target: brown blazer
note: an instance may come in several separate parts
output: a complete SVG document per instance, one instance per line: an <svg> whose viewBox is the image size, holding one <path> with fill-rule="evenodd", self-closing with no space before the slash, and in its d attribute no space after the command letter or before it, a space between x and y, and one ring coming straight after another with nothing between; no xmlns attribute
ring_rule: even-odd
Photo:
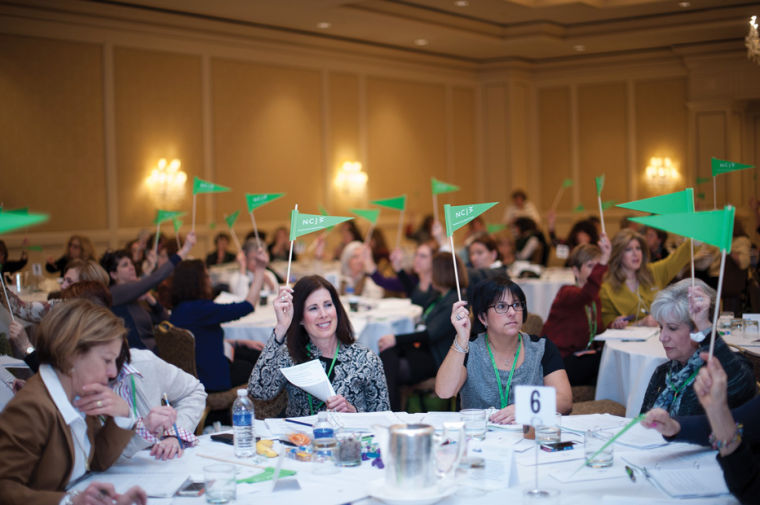
<svg viewBox="0 0 760 505"><path fill-rule="evenodd" d="M54 402L40 376L36 373L8 404L0 416L0 500L4 505L58 504L63 497L74 463L74 444L71 432ZM133 435L133 430L123 430L109 417L103 426L97 417L87 416L86 421L91 447L89 458L91 470L103 471L115 462Z"/></svg>

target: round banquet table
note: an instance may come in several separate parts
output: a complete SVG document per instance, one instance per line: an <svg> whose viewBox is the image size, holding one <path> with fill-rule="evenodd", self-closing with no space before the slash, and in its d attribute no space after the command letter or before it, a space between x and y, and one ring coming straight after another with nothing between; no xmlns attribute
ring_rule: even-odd
<svg viewBox="0 0 760 505"><path fill-rule="evenodd" d="M562 268L551 268L545 270L539 279L528 279L512 278L518 284L525 293L527 301L529 313L539 315L545 323L548 317L552 303L557 293L563 285L574 284L574 278L571 270Z"/></svg>
<svg viewBox="0 0 760 505"><path fill-rule="evenodd" d="M664 349L657 336L653 336L642 342L626 342L618 340L606 341L604 347L601 359L597 382L595 400L607 399L615 401L626 406L626 417L634 417L639 414L650 378L657 367L667 361ZM745 337L742 333L736 332L723 336L726 343L741 346L760 355L760 342L754 342L756 335L752 338Z"/></svg>
<svg viewBox="0 0 760 505"><path fill-rule="evenodd" d="M421 316L422 308L411 303L410 299L390 298L369 300L361 298L358 312L350 312L347 299L342 301L351 322L358 342L378 353L377 343L380 337L387 334L400 334L414 331L415 323ZM234 340L252 340L265 341L269 338L276 323L274 309L272 305L273 297L270 297L266 306L257 306L254 312L240 319L222 325L225 339ZM229 303L237 300L228 293L222 293L216 299L217 303Z"/></svg>

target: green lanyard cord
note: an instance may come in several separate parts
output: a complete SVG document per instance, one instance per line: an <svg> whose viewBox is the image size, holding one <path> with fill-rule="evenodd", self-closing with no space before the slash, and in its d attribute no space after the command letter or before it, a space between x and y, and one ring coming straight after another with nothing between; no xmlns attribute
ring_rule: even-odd
<svg viewBox="0 0 760 505"><path fill-rule="evenodd" d="M592 301L591 306L584 306L589 328L589 340L586 349L590 348L595 336L597 332L597 314L595 301Z"/></svg>
<svg viewBox="0 0 760 505"><path fill-rule="evenodd" d="M340 346L340 343L338 342L329 368L327 373L328 381L333 370L336 360ZM307 393L307 397L309 406L310 415L314 415L314 409L313 402L311 394ZM315 407L318 409L325 403L321 402ZM311 353L312 349L311 344L308 344L307 348Z"/></svg>
<svg viewBox="0 0 760 505"><path fill-rule="evenodd" d="M687 380L679 387L675 388L670 384L671 372L668 372L666 379L666 383L668 388L674 392L673 401L674 403L678 396L682 393L684 389L690 385L693 382L701 367L696 369Z"/></svg>
<svg viewBox="0 0 760 505"><path fill-rule="evenodd" d="M485 342L495 374L499 392L501 408L505 408L507 405L511 384L516 365L520 354L520 349L522 340L520 332L518 334L518 341L517 348L508 379L506 387L506 391L503 390L499 372L492 351L488 342L488 334L485 335Z"/></svg>
<svg viewBox="0 0 760 505"><path fill-rule="evenodd" d="M134 374L130 374L130 377L132 389L131 394L132 394L133 410L136 420L138 417L136 405L136 389L134 377Z"/></svg>

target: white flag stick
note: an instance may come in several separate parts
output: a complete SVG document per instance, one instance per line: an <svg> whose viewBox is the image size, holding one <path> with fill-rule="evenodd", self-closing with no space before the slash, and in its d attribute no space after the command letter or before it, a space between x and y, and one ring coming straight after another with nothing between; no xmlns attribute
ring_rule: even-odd
<svg viewBox="0 0 760 505"><path fill-rule="evenodd" d="M239 239L234 229L230 227L230 229L231 235L235 244L237 248L237 249L239 253L242 249Z"/></svg>
<svg viewBox="0 0 760 505"><path fill-rule="evenodd" d="M456 285L457 289L458 301L462 301L458 275L458 272L456 258L456 253L454 248L453 233L450 237L450 242L452 258L453 265L455 276Z"/></svg>
<svg viewBox="0 0 760 505"><path fill-rule="evenodd" d="M254 211L250 211L249 213L250 215L257 243L257 247L260 249L262 247L254 215Z"/></svg>
<svg viewBox="0 0 760 505"><path fill-rule="evenodd" d="M294 241L292 239L290 242L289 255L287 271L286 278L286 287L289 287L290 279L291 266L292 262L292 257ZM295 204L294 209L297 210L298 208L298 204Z"/></svg>
<svg viewBox="0 0 760 505"><path fill-rule="evenodd" d="M369 246L373 230L374 230L375 224L371 222L364 241L365 245Z"/></svg>
<svg viewBox="0 0 760 505"><path fill-rule="evenodd" d="M720 305L726 258L726 251L724 248L721 252L721 256L720 271L716 296L715 309L713 317L713 321L709 351L709 358L711 359L713 355L718 318L720 311Z"/></svg>
<svg viewBox="0 0 760 505"><path fill-rule="evenodd" d="M160 233L160 223L157 223L156 228L156 233L154 237L154 244L153 248L154 256L157 262L158 246L159 239Z"/></svg>
<svg viewBox="0 0 760 505"><path fill-rule="evenodd" d="M565 189L565 185L562 185L559 189L550 208L551 208L552 211L556 211L557 206L562 196Z"/></svg>
<svg viewBox="0 0 760 505"><path fill-rule="evenodd" d="M9 299L6 287L4 280L4 274L0 272L0 283L2 283L3 290L6 301L11 318L12 321L15 322L15 319L11 305L10 299Z"/></svg>
<svg viewBox="0 0 760 505"><path fill-rule="evenodd" d="M602 202L601 197L602 196L598 195L598 203L602 233L606 234L605 225L603 214Z"/></svg>
<svg viewBox="0 0 760 505"><path fill-rule="evenodd" d="M194 192L193 196L192 207L192 224L191 231L195 233L196 212L196 198L197 196Z"/></svg>

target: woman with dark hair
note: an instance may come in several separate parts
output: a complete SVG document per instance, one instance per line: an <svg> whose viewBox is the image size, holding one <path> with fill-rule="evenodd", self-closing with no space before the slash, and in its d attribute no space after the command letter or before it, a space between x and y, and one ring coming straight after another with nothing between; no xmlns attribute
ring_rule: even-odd
<svg viewBox="0 0 760 505"><path fill-rule="evenodd" d="M506 273L506 268L502 263L498 246L494 239L489 234L482 234L473 239L468 246L468 255L473 268L476 269L497 269Z"/></svg>
<svg viewBox="0 0 760 505"><path fill-rule="evenodd" d="M170 321L174 325L191 331L195 337L196 361L198 376L208 392L226 391L235 385L244 384L248 378L256 358L244 359L243 353L236 352L232 366L224 354L224 334L221 323L238 319L254 311L259 297L264 277L263 272L268 262L268 255L263 249L257 253L256 273L244 301L230 304L219 304L211 300L212 291L210 278L204 262L200 260L187 260L180 263L176 268L171 290L173 309Z"/></svg>
<svg viewBox="0 0 760 505"><path fill-rule="evenodd" d="M13 273L22 269L26 266L28 259L26 250L23 249L19 260L14 261L8 259L8 250L4 241L0 240L0 274ZM23 245L26 246L26 238Z"/></svg>
<svg viewBox="0 0 760 505"><path fill-rule="evenodd" d="M513 423L515 418L514 385L541 385L554 387L556 391L556 407L558 412L566 414L572 410L572 392L559 351L550 340L523 333L519 330L527 317L527 301L519 285L502 276L482 281L475 289L472 307L473 313L487 330L470 343L471 323L465 301L455 303L450 314L450 320L456 331L456 336L436 377L436 393L442 398L449 398L459 393L461 397L462 408L484 408L495 407L500 409L489 418L493 423L506 424Z"/></svg>
<svg viewBox="0 0 760 505"><path fill-rule="evenodd" d="M153 325L169 318L168 314L162 305L150 294L150 290L154 289L165 279L170 276L179 262L185 259L196 242L195 232L191 232L187 236L184 246L165 263L150 274L138 280L135 268L129 251L123 250L105 254L101 261L103 268L109 273L111 280L110 289L113 300L112 312L123 319L128 330L128 340L131 348L149 349L153 350L155 346L155 340L153 336ZM150 314L140 305L140 301L145 301L150 309Z"/></svg>
<svg viewBox="0 0 760 505"><path fill-rule="evenodd" d="M399 410L403 408L400 397L400 389L402 385L414 384L434 376L446 355L450 340L455 333L450 321L451 308L458 298L454 268L451 252L439 252L434 255L432 262L432 286L438 295L424 310L421 323L413 333L395 335L391 334L383 336L377 341L388 384L392 410ZM463 291L468 286L468 274L460 258L455 255L460 286Z"/></svg>
<svg viewBox="0 0 760 505"><path fill-rule="evenodd" d="M388 291L403 292L408 296L413 304L419 305L424 309L438 297L439 293L432 287L432 259L438 248L436 240L429 240L417 246L413 260L412 274L401 268L404 254L400 249L395 249L391 254L390 259L392 268L395 272L396 277L386 277L379 270L369 254L365 254L365 270L377 285Z"/></svg>
<svg viewBox="0 0 760 505"><path fill-rule="evenodd" d="M351 324L335 289L328 281L319 276L308 276L299 280L292 288L282 287L274 304L277 323L250 377L248 391L251 397L263 400L273 399L285 388L288 394L286 413L289 417L311 415L326 409L339 412L366 412L389 410L387 385L379 357L355 341ZM336 393L322 402L286 380L280 369L315 359L319 359Z"/></svg>
<svg viewBox="0 0 760 505"><path fill-rule="evenodd" d="M65 266L73 259L77 259L89 260L95 258L94 248L88 237L77 235L72 235L67 243L66 249L61 257L55 260L51 257L47 259L46 270L50 273L64 273Z"/></svg>
<svg viewBox="0 0 760 505"><path fill-rule="evenodd" d="M356 241L361 242L364 240L357 226L353 220L349 220L338 225L338 230L340 234L340 242L336 247L333 254L333 260L340 260L344 248L350 243Z"/></svg>
<svg viewBox="0 0 760 505"><path fill-rule="evenodd" d="M542 232L538 229L537 224L534 220L528 217L519 217L514 222L515 235L516 239L515 244L516 252L515 256L517 260L529 261L533 263L546 265L548 257L548 250L546 240Z"/></svg>
<svg viewBox="0 0 760 505"><path fill-rule="evenodd" d="M656 294L670 282L690 260L689 241L685 241L667 258L653 263L649 263L649 253L645 239L641 234L629 229L623 229L615 235L612 241L612 249L608 268L600 292L602 307L602 316L604 327L623 328L630 322L639 326L657 326L655 319L650 315L651 305Z"/></svg>

